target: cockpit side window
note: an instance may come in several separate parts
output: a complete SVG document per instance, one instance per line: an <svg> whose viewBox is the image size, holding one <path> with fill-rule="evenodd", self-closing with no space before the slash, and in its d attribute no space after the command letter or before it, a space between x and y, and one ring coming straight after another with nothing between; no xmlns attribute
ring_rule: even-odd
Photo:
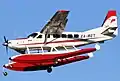
<svg viewBox="0 0 120 81"><path fill-rule="evenodd" d="M33 37L31 38L33 38L37 36L39 34L35 33L30 34L27 38Z"/></svg>
<svg viewBox="0 0 120 81"><path fill-rule="evenodd" d="M36 38L42 38L42 35L40 35Z"/></svg>

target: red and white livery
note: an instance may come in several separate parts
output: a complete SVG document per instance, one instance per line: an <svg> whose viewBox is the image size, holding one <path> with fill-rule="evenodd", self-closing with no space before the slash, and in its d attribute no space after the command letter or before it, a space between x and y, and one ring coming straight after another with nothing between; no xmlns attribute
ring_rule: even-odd
<svg viewBox="0 0 120 81"><path fill-rule="evenodd" d="M74 62L83 60L88 59L94 55L91 53L97 50L101 48L100 47L98 44L96 44L95 48L90 48L78 49L77 47L81 46L95 43L102 43L105 41L112 39L117 36L118 32L117 22L117 18L116 11L114 10L109 10L105 19L101 27L82 32L64 32L64 29L68 20L67 17L69 11L65 10L60 10L55 13L55 14L40 32L36 32L31 34L26 38L19 38L15 40L7 40L5 36L4 39L5 41L3 45L12 49L13 49L21 54L20 55L16 55L12 57L8 58L12 61L9 63L4 65L3 67L4 67L11 70L20 71L27 71L46 70L49 74L52 70L52 67L55 67L67 64ZM5 75L8 73L4 72L4 76ZM27 54L26 52L27 50Z"/></svg>

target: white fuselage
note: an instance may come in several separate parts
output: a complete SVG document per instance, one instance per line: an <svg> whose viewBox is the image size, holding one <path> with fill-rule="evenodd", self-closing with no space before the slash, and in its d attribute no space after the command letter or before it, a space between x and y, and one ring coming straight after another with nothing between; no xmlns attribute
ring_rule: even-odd
<svg viewBox="0 0 120 81"><path fill-rule="evenodd" d="M45 34L39 33L41 32L36 32L36 35L34 36L28 36L28 38L19 38L15 40L9 40L9 42L8 46L13 49L18 49L18 50L22 49L26 49L27 47L32 49L32 48L34 49L35 47L35 49L43 47L43 48L54 47L61 47L65 46L67 47L78 46L82 46L88 44L100 42L111 39L114 37L106 36L97 32L96 34L96 32L92 32L92 31L91 29L89 33L89 31L83 32L63 32L63 33L59 35L57 34L49 35L47 39L46 38L46 42L44 42L45 40Z"/></svg>

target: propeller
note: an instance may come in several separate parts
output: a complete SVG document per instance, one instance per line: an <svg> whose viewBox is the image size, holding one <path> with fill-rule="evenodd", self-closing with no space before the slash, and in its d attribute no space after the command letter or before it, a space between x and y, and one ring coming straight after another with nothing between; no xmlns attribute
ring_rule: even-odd
<svg viewBox="0 0 120 81"><path fill-rule="evenodd" d="M3 46L6 46L6 52L8 55L8 41L4 35L4 41Z"/></svg>
<svg viewBox="0 0 120 81"><path fill-rule="evenodd" d="M9 45L8 39L6 39L5 35L4 37L4 43L2 45L6 47L6 52L8 56L8 43ZM8 74L5 70L4 72L4 68L5 64L3 67L3 72L2 72L4 76L7 76Z"/></svg>

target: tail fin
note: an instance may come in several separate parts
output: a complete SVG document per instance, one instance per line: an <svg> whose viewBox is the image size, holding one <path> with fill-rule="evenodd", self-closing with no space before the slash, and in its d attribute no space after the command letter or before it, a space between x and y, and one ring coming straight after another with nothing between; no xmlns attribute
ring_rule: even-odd
<svg viewBox="0 0 120 81"><path fill-rule="evenodd" d="M115 10L109 10L105 19L102 25L102 27L106 28L106 30L102 32L102 34L110 36L116 36L118 33L117 21L117 17L116 12Z"/></svg>

